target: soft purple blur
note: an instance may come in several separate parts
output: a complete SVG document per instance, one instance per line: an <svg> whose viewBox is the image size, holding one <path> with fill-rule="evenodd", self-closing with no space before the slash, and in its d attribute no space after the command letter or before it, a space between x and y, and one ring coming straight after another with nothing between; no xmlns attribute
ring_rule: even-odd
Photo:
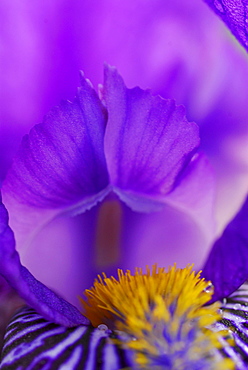
<svg viewBox="0 0 248 370"><path fill-rule="evenodd" d="M247 190L248 168L247 152L248 132L248 82L248 59L244 52L230 35L216 15L200 0L139 0L135 1L97 0L72 0L52 1L46 0L41 3L14 0L10 2L3 0L0 5L0 23L2 27L1 76L0 86L1 92L1 123L0 130L1 164L0 168L2 181L22 136L36 123L40 122L47 111L62 99L72 99L75 93L75 87L79 85L79 70L82 69L95 86L102 81L102 65L104 61L116 66L129 87L139 85L144 88L149 88L167 98L175 98L177 103L185 104L189 120L193 120L201 125L202 147L209 156L217 175L217 201L216 216L220 230L226 222L237 210ZM44 274L41 261L53 261L54 269L45 272L47 279L45 283L53 280L56 287L67 283L66 275L62 277L54 272L62 270L64 261L68 260L76 264L72 272L72 280L79 275L81 267L76 265L77 260L86 258L91 252L78 247L78 255L72 254L70 244L81 245L84 238L83 226L90 228L94 210L90 214L79 216L74 219L60 219L47 226L36 242L40 249L40 256L33 251L25 257L27 262L38 270L38 274ZM173 229L173 219L179 216L168 210L167 218ZM156 222L156 215L150 215L151 220L147 219L147 224ZM180 257L181 249L177 248L175 259ZM180 240L177 228L173 231ZM131 223L131 214L126 219ZM49 235L50 244L45 243ZM186 256L189 263L192 256ZM71 297L75 293L72 286ZM153 236L159 239L159 233ZM152 254L150 249L147 255Z"/></svg>

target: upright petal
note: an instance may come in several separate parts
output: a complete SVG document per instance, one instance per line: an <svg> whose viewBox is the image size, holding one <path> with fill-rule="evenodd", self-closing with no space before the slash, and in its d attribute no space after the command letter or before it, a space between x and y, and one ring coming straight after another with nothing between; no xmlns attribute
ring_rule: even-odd
<svg viewBox="0 0 248 370"><path fill-rule="evenodd" d="M248 14L247 16L248 9L248 5L247 1L239 0L204 0L225 23L229 28L233 34L239 41L243 45L246 50L248 50Z"/></svg>
<svg viewBox="0 0 248 370"><path fill-rule="evenodd" d="M185 112L182 106L176 107L174 100L165 100L158 96L154 97L148 92L139 88L127 89L121 77L114 68L106 67L105 72L104 95L108 112L108 121L104 143L106 159L111 183L114 187L116 193L133 209L139 211L150 211L159 207L161 202L167 194L173 190L176 185L177 178L190 161L199 144L198 127L193 123L189 123L185 117Z"/></svg>
<svg viewBox="0 0 248 370"><path fill-rule="evenodd" d="M58 208L67 207L79 202L87 202L89 198L95 196L107 186L108 180L103 150L103 138L105 129L106 113L96 93L87 81L82 76L82 85L73 103L66 101L62 102L59 106L52 109L41 124L36 125L23 139L19 152L7 177L5 184L5 191L11 192L13 196L30 205L40 208Z"/></svg>
<svg viewBox="0 0 248 370"><path fill-rule="evenodd" d="M73 326L83 324L88 324L88 320L82 316L76 308L57 295L33 277L27 269L23 266L21 264L19 256L15 248L15 242L13 233L8 224L8 215L6 210L2 203L0 205L0 273L8 282L20 295L24 299L42 315L49 320L65 326Z"/></svg>
<svg viewBox="0 0 248 370"><path fill-rule="evenodd" d="M211 280L214 286L214 294L213 299L215 300L227 297L241 286L248 279L248 202L248 198L247 198L242 208L232 221L228 224L221 237L216 241L206 262L203 268L203 275L206 279Z"/></svg>
<svg viewBox="0 0 248 370"><path fill-rule="evenodd" d="M13 228L18 238L18 243L28 239L40 225L45 223L55 215L65 209L72 214L82 212L90 208L107 193L108 177L103 148L103 142L106 120L106 112L97 94L89 82L82 75L81 84L74 102L65 101L51 110L42 123L37 125L24 137L19 151L8 174L3 186L3 198L10 214L10 224Z"/></svg>

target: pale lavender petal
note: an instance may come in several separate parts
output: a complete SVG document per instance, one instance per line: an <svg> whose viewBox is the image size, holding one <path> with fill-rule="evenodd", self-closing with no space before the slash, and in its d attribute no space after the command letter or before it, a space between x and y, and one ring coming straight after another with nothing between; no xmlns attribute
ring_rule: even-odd
<svg viewBox="0 0 248 370"><path fill-rule="evenodd" d="M123 194L122 199L135 210L144 211L150 211L157 208L156 202L160 202L177 184L177 178L190 161L199 144L198 127L193 123L189 123L186 119L183 106L176 107L174 100L165 100L158 96L153 97L149 91L144 91L137 87L133 89L127 89L121 77L114 68L105 67L104 97L108 112L108 121L105 138L105 152L111 184L119 195Z"/></svg>
<svg viewBox="0 0 248 370"><path fill-rule="evenodd" d="M3 191L3 201L7 208L9 213L9 223L15 234L17 250L21 253L22 258L30 252L27 248L34 244L33 242L36 237L43 229L47 225L58 218L69 218L63 216L75 216L84 210L90 209L104 198L109 191L107 188L95 196L88 198L86 202L81 202L73 206L66 209L45 209L32 206L23 203L19 203L8 191ZM45 251L51 243L53 239L53 235L51 235L51 240L45 240L44 243L47 247L47 248L41 245L42 250ZM54 255L60 251L55 248L53 250ZM63 235L63 232L59 232L58 236ZM56 234L54 234L55 240L56 238ZM87 235L87 228L86 230L85 229Z"/></svg>
<svg viewBox="0 0 248 370"><path fill-rule="evenodd" d="M176 208L190 216L205 236L207 242L210 243L215 235L216 224L214 210L215 201L216 193L215 195L216 186L214 173L211 165L208 159L204 153L199 153L194 156L184 172L182 173L177 186L174 191L169 194L165 199L165 203Z"/></svg>
<svg viewBox="0 0 248 370"><path fill-rule="evenodd" d="M19 235L18 251L22 262L37 279L57 293L61 295L68 301L80 309L78 297L83 291L91 286L96 276L96 272L94 266L96 249L95 245L96 234L97 212L102 203L81 214L73 217L59 216L47 223L42 228L27 245L22 245L21 240ZM25 242L25 233L22 234L22 241ZM106 253L102 259L108 259ZM44 268L47 266L52 266L52 268Z"/></svg>
<svg viewBox="0 0 248 370"><path fill-rule="evenodd" d="M204 0L225 23L229 28L233 34L245 48L248 51L248 4L246 0Z"/></svg>
<svg viewBox="0 0 248 370"><path fill-rule="evenodd" d="M212 241L215 235L214 211L213 207L215 199L214 184L214 178L211 167L206 156L202 154L195 155L195 156L182 177L182 180L175 190L166 197L165 206L161 211L148 213L133 212L130 208L123 205L119 213L120 233L119 239L115 237L116 245L119 246L119 260L116 264L116 267L129 268L133 269L137 266L144 267L156 263L163 266L167 266L176 263L180 267L184 267L189 263L194 263L196 269L201 267L208 252ZM117 220L118 213L115 217Z"/></svg>
<svg viewBox="0 0 248 370"><path fill-rule="evenodd" d="M81 212L95 203L100 194L106 187L108 183L108 178L103 150L103 142L106 120L106 113L96 93L88 81L82 75L82 84L73 103L66 101L62 102L59 106L52 109L41 124L35 126L23 139L20 149L8 174L3 189L19 202L40 208L57 208L74 207L76 203Z"/></svg>
<svg viewBox="0 0 248 370"><path fill-rule="evenodd" d="M134 212L128 207L123 206L123 226L120 245L120 255L121 257L116 266L133 270L138 266L145 269L146 265L151 265L156 263L163 268L176 263L178 267L183 268L190 263L194 263L196 268L201 268L204 255L208 253L209 245L205 236L196 221L188 214L175 207L168 205L161 212L143 213Z"/></svg>
<svg viewBox="0 0 248 370"><path fill-rule="evenodd" d="M24 300L38 311L42 315L49 320L65 326L75 326L81 324L88 324L88 320L80 314L80 312L73 306L53 292L33 277L27 269L21 265L19 255L15 249L15 242L13 233L8 224L8 215L4 206L0 203L0 273L8 282L20 295Z"/></svg>
<svg viewBox="0 0 248 370"><path fill-rule="evenodd" d="M214 294L213 299L216 300L227 297L242 285L248 278L248 199L247 199L239 212L232 221L228 224L221 237L216 241L206 262L203 268L203 272L202 274L206 279L211 280L214 286Z"/></svg>

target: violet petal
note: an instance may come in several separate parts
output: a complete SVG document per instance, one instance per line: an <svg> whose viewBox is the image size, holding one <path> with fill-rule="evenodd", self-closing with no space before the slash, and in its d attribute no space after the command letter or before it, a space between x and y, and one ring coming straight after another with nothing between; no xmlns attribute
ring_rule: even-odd
<svg viewBox="0 0 248 370"><path fill-rule="evenodd" d="M186 167L199 144L198 128L196 124L188 122L185 117L185 109L181 106L176 106L173 100L165 100L158 96L153 97L149 91L138 88L127 89L121 77L114 67L105 67L104 97L108 112L108 122L104 142L106 159L111 183L120 197L136 211L150 211L159 208L159 203L169 192L173 190L180 172Z"/></svg>
<svg viewBox="0 0 248 370"><path fill-rule="evenodd" d="M54 107L44 119L43 123L37 125L24 137L18 154L4 184L4 191L9 193L20 202L39 208L62 208L74 206L72 213L76 213L74 205L78 203L81 212L93 205L96 201L98 196L108 184L108 177L103 149L103 140L106 122L106 112L97 94L87 80L82 76L82 82L75 99L72 103L68 101L62 102L58 107Z"/></svg>
<svg viewBox="0 0 248 370"><path fill-rule="evenodd" d="M213 301L227 297L241 286L248 278L248 197L239 212L227 226L222 235L215 243L211 251L203 268L202 276L209 280L211 280L214 286L214 290Z"/></svg>
<svg viewBox="0 0 248 370"><path fill-rule="evenodd" d="M81 324L89 324L88 320L73 306L53 292L40 282L34 278L26 268L21 265L19 255L15 249L15 244L14 235L8 224L8 214L3 204L0 204L0 272L8 282L19 294L24 300L33 307L42 315L47 319L56 323L67 326L75 326Z"/></svg>
<svg viewBox="0 0 248 370"><path fill-rule="evenodd" d="M248 5L247 1L239 0L205 0L205 1L223 21L229 28L233 34L244 47L248 51Z"/></svg>

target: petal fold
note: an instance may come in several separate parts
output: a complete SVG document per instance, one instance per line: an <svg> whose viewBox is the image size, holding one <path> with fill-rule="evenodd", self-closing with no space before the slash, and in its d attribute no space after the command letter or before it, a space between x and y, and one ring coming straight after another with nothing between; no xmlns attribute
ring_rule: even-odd
<svg viewBox="0 0 248 370"><path fill-rule="evenodd" d="M7 281L19 294L24 300L38 311L42 315L49 320L56 323L67 326L74 326L82 324L89 324L88 320L83 316L80 313L76 308L60 297L36 279L33 276L25 267L21 265L19 255L15 249L15 242L14 235L8 224L8 214L3 204L0 204L0 273Z"/></svg>
<svg viewBox="0 0 248 370"><path fill-rule="evenodd" d="M248 197L239 212L232 221L228 224L220 238L215 243L203 268L202 276L209 280L211 280L214 286L214 290L213 301L227 297L241 286L248 278L248 201Z"/></svg>
<svg viewBox="0 0 248 370"><path fill-rule="evenodd" d="M233 34L248 52L248 5L247 1L239 0L204 0L210 7L222 20L226 24Z"/></svg>
<svg viewBox="0 0 248 370"><path fill-rule="evenodd" d="M87 200L94 203L93 197L103 190L108 185L108 177L103 149L103 140L106 122L106 112L97 94L89 82L82 75L81 86L78 90L77 96L73 102L65 101L51 110L42 123L33 127L29 134L24 137L19 151L7 176L4 186L4 191L9 193L20 202L39 208L65 208L80 203L81 211L89 206Z"/></svg>
<svg viewBox="0 0 248 370"><path fill-rule="evenodd" d="M177 178L181 172L187 165L195 152L199 144L198 128L196 124L188 122L185 117L185 109L181 106L176 106L174 100L164 99L158 96L152 96L149 91L138 88L128 89L116 69L108 66L105 69L105 78L103 95L108 112L108 120L104 143L106 159L111 183L121 198L135 210L144 212L159 208L159 202L175 187Z"/></svg>

